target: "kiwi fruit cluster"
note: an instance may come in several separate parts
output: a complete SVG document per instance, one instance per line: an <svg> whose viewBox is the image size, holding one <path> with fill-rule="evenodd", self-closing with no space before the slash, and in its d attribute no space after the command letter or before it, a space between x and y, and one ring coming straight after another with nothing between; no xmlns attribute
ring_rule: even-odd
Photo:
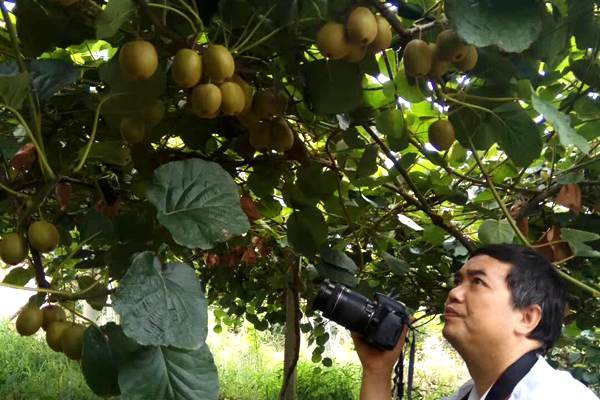
<svg viewBox="0 0 600 400"><path fill-rule="evenodd" d="M476 66L478 59L477 47L465 43L457 34L454 30L447 29L442 31L437 35L436 42L429 43L420 39L414 39L407 43L404 49L403 61L406 75L411 77L418 78L429 77L433 79L439 78L449 70L452 64L457 70L465 72L471 70Z"/></svg>
<svg viewBox="0 0 600 400"><path fill-rule="evenodd" d="M351 62L359 62L364 58L367 53L375 53L386 49L390 47L392 40L392 28L388 21L380 15L373 14L367 7L360 6L353 9L348 16L344 24L333 21L326 22L319 30L316 37L317 41L317 46L323 56L329 59L334 60L342 59Z"/></svg>
<svg viewBox="0 0 600 400"><path fill-rule="evenodd" d="M14 232L5 234L0 241L0 258L5 263L11 265L17 265L26 259L30 246L33 249L43 253L52 251L59 245L60 236L56 227L52 224L46 221L36 221L31 224L28 229L27 240L20 233Z"/></svg>
<svg viewBox="0 0 600 400"><path fill-rule="evenodd" d="M77 360L81 359L83 343L83 336L86 326L66 321L66 312L60 306L52 304L46 306L41 309L32 304L27 304L21 311L18 316L16 322L16 330L22 336L30 336L35 334L41 327L46 333L46 341L50 348L55 351L64 353L67 357L73 360Z"/></svg>

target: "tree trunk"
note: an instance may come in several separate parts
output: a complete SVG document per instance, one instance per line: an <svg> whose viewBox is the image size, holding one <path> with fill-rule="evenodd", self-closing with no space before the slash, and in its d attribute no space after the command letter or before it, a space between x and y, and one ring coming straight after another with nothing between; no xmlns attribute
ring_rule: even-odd
<svg viewBox="0 0 600 400"><path fill-rule="evenodd" d="M286 318L285 335L284 358L283 380L282 389L279 396L279 400L297 400L296 387L297 389L297 364L299 356L300 342L300 328L299 326L301 314L299 307L299 295L298 290L299 276L299 269L296 261L292 261L290 269L291 278L286 289Z"/></svg>

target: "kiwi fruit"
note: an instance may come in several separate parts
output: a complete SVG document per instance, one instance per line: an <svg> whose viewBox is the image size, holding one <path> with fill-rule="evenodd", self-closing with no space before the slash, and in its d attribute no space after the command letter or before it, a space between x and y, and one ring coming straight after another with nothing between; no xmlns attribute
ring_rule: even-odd
<svg viewBox="0 0 600 400"><path fill-rule="evenodd" d="M377 29L377 34L373 42L369 46L370 52L375 53L390 48L392 40L393 33L392 32L392 28L388 21L384 17L380 15L376 15Z"/></svg>
<svg viewBox="0 0 600 400"><path fill-rule="evenodd" d="M193 112L198 116L204 118L212 118L218 114L222 101L222 95L218 86L209 83L207 84L200 84L193 89L191 96L191 107Z"/></svg>
<svg viewBox="0 0 600 400"><path fill-rule="evenodd" d="M16 265L22 262L26 259L28 251L28 245L24 238L19 233L9 233L4 235L0 242L0 259L7 264L12 265Z"/></svg>
<svg viewBox="0 0 600 400"><path fill-rule="evenodd" d="M43 314L43 319L42 328L47 331L48 326L54 322L65 321L66 319L66 315L64 311L60 306L51 304L53 305L48 305L42 308L41 310Z"/></svg>
<svg viewBox="0 0 600 400"><path fill-rule="evenodd" d="M249 142L252 147L257 150L265 150L270 148L271 144L271 123L268 121L262 121L250 127L249 132Z"/></svg>
<svg viewBox="0 0 600 400"><path fill-rule="evenodd" d="M271 122L270 137L270 147L275 150L279 152L284 152L289 150L292 148L294 141L294 137L293 133L286 120L281 117L277 117Z"/></svg>
<svg viewBox="0 0 600 400"><path fill-rule="evenodd" d="M244 109L245 105L245 94L241 86L234 82L226 82L221 84L219 88L221 92L222 101L221 104L221 110L224 115L237 115L241 113Z"/></svg>
<svg viewBox="0 0 600 400"><path fill-rule="evenodd" d="M67 357L73 360L78 360L81 358L83 342L83 335L85 331L86 327L81 325L73 324L65 329L60 336L60 347Z"/></svg>
<svg viewBox="0 0 600 400"><path fill-rule="evenodd" d="M39 330L42 325L43 321L43 314L41 310L37 307L28 303L19 314L16 321L16 329L18 333L22 336L30 336L34 334Z"/></svg>
<svg viewBox="0 0 600 400"><path fill-rule="evenodd" d="M253 106L252 110L259 119L265 119L285 113L287 106L287 99L285 94L273 88L267 88L256 91L253 100Z"/></svg>
<svg viewBox="0 0 600 400"><path fill-rule="evenodd" d="M202 58L195 50L184 48L186 49L180 49L175 55L171 69L171 74L174 81L179 88L190 88L196 85L200 81L202 74Z"/></svg>
<svg viewBox="0 0 600 400"><path fill-rule="evenodd" d="M44 221L36 221L29 226L28 235L29 242L31 247L36 250L43 253L52 251L58 246L60 238L57 228L51 223Z"/></svg>
<svg viewBox="0 0 600 400"><path fill-rule="evenodd" d="M365 57L367 49L367 47L362 47L357 45L353 43L350 43L349 46L350 51L349 52L344 59L345 60L353 63L357 63L361 61Z"/></svg>
<svg viewBox="0 0 600 400"><path fill-rule="evenodd" d="M413 39L405 46L403 60L406 75L412 77L422 77L429 73L432 63L433 55L430 47L425 41L418 39Z"/></svg>
<svg viewBox="0 0 600 400"><path fill-rule="evenodd" d="M72 325L71 323L63 321L55 321L48 326L46 330L46 341L48 345L53 351L60 352L62 351L61 342L61 337L64 331Z"/></svg>
<svg viewBox="0 0 600 400"><path fill-rule="evenodd" d="M121 120L120 127L120 132L124 140L130 145L134 145L140 143L144 140L145 134L145 126L144 122L142 118L134 117L126 117Z"/></svg>
<svg viewBox="0 0 600 400"><path fill-rule="evenodd" d="M162 101L157 99L151 103L143 109L143 118L145 123L151 126L158 124L162 119L164 115L165 111L165 106Z"/></svg>
<svg viewBox="0 0 600 400"><path fill-rule="evenodd" d="M461 60L454 63L455 67L459 70L465 72L463 71L468 71L473 69L477 65L478 59L478 55L477 48L471 45L467 45L467 51L466 56Z"/></svg>
<svg viewBox="0 0 600 400"><path fill-rule="evenodd" d="M433 78L438 78L445 74L448 71L450 64L448 61L442 60L438 57L437 52L437 47L435 43L428 43L432 53L432 63L428 75Z"/></svg>
<svg viewBox="0 0 600 400"><path fill-rule="evenodd" d="M143 40L133 40L123 45L119 54L119 64L122 71L130 78L134 80L145 80L150 78L155 72L158 66L158 56L155 48L150 42Z"/></svg>
<svg viewBox="0 0 600 400"><path fill-rule="evenodd" d="M341 59L345 57L350 50L345 36L345 28L343 24L330 21L321 27L317 34L317 46L324 57L333 60Z"/></svg>
<svg viewBox="0 0 600 400"><path fill-rule="evenodd" d="M132 185L132 191L135 196L139 199L145 199L148 182L147 180L140 179L135 181L134 181Z"/></svg>
<svg viewBox="0 0 600 400"><path fill-rule="evenodd" d="M255 91L254 87L244 80L238 75L234 75L231 81L238 84L242 89L244 93L244 106L243 110L238 114L243 115L248 113L252 108L253 98Z"/></svg>
<svg viewBox="0 0 600 400"><path fill-rule="evenodd" d="M346 21L346 29L349 40L358 45L364 47L368 45L374 41L378 33L378 24L374 14L366 7L358 6L349 15Z"/></svg>
<svg viewBox="0 0 600 400"><path fill-rule="evenodd" d="M235 65L233 57L227 48L221 45L210 45L204 52L202 59L203 70L211 83L220 83L233 76L235 69Z"/></svg>
<svg viewBox="0 0 600 400"><path fill-rule="evenodd" d="M465 57L468 49L466 45L454 30L446 29L439 33L436 40L437 51L437 55L440 60L451 62L457 62Z"/></svg>
<svg viewBox="0 0 600 400"><path fill-rule="evenodd" d="M439 151L444 151L450 149L455 140L455 132L453 127L451 123L447 120L438 120L433 123L429 126L428 133L429 143Z"/></svg>

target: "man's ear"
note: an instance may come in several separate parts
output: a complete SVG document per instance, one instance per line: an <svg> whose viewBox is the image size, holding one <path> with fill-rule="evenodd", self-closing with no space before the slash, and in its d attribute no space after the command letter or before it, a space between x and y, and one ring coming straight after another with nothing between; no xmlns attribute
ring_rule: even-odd
<svg viewBox="0 0 600 400"><path fill-rule="evenodd" d="M520 311L521 315L521 318L517 327L517 333L527 336L529 334L536 328L541 320L542 316L542 310L540 305L536 304L524 308Z"/></svg>

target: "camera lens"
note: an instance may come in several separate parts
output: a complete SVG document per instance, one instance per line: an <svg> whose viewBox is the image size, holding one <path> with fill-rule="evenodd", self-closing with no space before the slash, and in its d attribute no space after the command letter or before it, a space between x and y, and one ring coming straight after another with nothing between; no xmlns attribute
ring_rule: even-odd
<svg viewBox="0 0 600 400"><path fill-rule="evenodd" d="M374 303L367 298L340 285L335 285L328 282L322 285L319 292L314 301L313 308L322 311L323 316L336 322L352 331L363 334L367 331L373 315L374 308Z"/></svg>

